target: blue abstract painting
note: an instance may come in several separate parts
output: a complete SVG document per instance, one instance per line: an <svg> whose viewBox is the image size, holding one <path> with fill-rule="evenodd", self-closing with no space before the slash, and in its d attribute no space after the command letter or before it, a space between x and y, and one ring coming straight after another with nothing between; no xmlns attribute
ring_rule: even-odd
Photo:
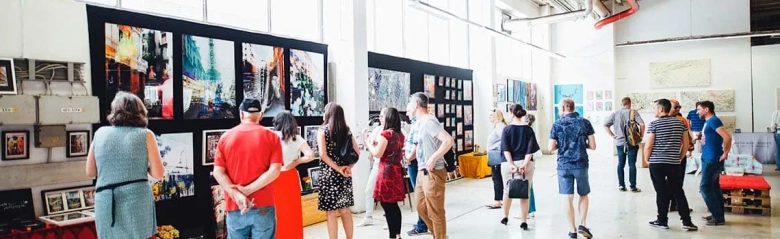
<svg viewBox="0 0 780 239"><path fill-rule="evenodd" d="M554 93L554 104L558 105L560 101L565 98L570 98L574 100L575 104L583 104L583 84L571 84L569 85L555 85L553 95Z"/></svg>

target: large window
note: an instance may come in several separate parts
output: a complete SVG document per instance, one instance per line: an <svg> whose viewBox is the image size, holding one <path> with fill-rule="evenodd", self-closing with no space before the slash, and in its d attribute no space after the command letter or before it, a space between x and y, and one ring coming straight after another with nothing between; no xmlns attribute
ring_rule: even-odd
<svg viewBox="0 0 780 239"><path fill-rule="evenodd" d="M268 2L261 0L208 0L206 8L207 10L207 20L214 23L242 28L251 30L267 32L269 29L269 21L268 12L269 14Z"/></svg>
<svg viewBox="0 0 780 239"><path fill-rule="evenodd" d="M201 21L205 20L204 17L204 0L122 0L121 2L122 8L153 13L170 16L179 17L186 19Z"/></svg>
<svg viewBox="0 0 780 239"><path fill-rule="evenodd" d="M321 41L321 28L320 17L322 13L320 6L321 0L271 0L271 32L277 34L296 37L308 40L317 41Z"/></svg>
<svg viewBox="0 0 780 239"><path fill-rule="evenodd" d="M371 18L372 14L376 22L373 34L375 34L375 51L381 53L398 56L404 56L404 43L403 10L404 6L407 2L407 0L374 0L374 13L367 13L367 18Z"/></svg>
<svg viewBox="0 0 780 239"><path fill-rule="evenodd" d="M422 61L428 61L429 51L429 39L428 14L415 8L407 7L405 14L405 57Z"/></svg>

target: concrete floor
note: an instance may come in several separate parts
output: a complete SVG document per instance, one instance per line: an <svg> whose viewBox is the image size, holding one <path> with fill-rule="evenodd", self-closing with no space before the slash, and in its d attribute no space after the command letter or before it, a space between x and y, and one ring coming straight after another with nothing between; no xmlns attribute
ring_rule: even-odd
<svg viewBox="0 0 780 239"><path fill-rule="evenodd" d="M596 238L752 238L780 238L780 204L776 198L780 198L780 188L771 191L773 213L771 217L756 215L742 215L726 214L727 225L716 227L706 226L701 218L707 215L707 209L698 190L699 178L692 174L686 176L684 188L689 202L694 210L692 217L699 230L691 232L683 230L677 214L670 214L669 230L650 227L647 222L656 219L655 193L650 180L648 168L638 168L638 187L644 191L639 193L623 192L617 190L616 159L608 156L591 156L590 180L592 191L590 198L588 225ZM514 203L510 217L509 226L504 226L499 222L503 216L502 209L487 209L484 205L490 203L493 196L491 179L464 179L446 184L446 213L448 221L448 235L450 239L535 238L567 238L568 227L566 221L563 196L558 195L555 157L545 156L537 159L534 188L538 211L534 219L529 219L530 231L522 231L519 226L520 220L513 217L519 215L519 203ZM367 227L355 227L354 239L369 239L388 238L387 231L382 229L385 225L382 209L378 207L373 216L377 224ZM416 209L412 213L408 204L401 206L403 217L402 237L407 238L433 238L429 235L423 236L411 237L406 234L417 219ZM324 222L304 228L305 238L327 238L327 229ZM770 185L777 187L780 183L780 173L773 171L775 165L766 165L764 170L766 178ZM362 220L364 214L354 214L355 225ZM345 238L343 230L339 227L339 238Z"/></svg>

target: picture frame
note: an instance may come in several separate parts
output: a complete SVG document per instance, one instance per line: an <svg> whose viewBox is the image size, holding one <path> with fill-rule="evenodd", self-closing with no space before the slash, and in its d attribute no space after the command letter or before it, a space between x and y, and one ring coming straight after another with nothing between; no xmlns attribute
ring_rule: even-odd
<svg viewBox="0 0 780 239"><path fill-rule="evenodd" d="M87 156L90 145L90 130L79 130L77 131L66 131L66 157L69 158L79 157L83 157Z"/></svg>
<svg viewBox="0 0 780 239"><path fill-rule="evenodd" d="M445 78L443 76L439 76L438 81L438 86L444 86L445 82Z"/></svg>
<svg viewBox="0 0 780 239"><path fill-rule="evenodd" d="M228 130L226 129L219 129L215 130L202 130L202 165L212 165L214 164L217 147L219 140L223 134Z"/></svg>
<svg viewBox="0 0 780 239"><path fill-rule="evenodd" d="M496 97L497 97L496 101L499 102L506 102L507 100L507 89L505 84L497 84L496 87Z"/></svg>
<svg viewBox="0 0 780 239"><path fill-rule="evenodd" d="M69 212L80 211L88 209L93 209L95 205L95 196L96 190L94 186L89 185L87 186L75 187L41 191L41 197L45 214L46 215L64 214Z"/></svg>
<svg viewBox="0 0 780 239"><path fill-rule="evenodd" d="M304 126L304 133L305 137L304 138L314 152L316 158L319 158L319 153L317 141L317 134L321 126L317 125L313 125L315 126Z"/></svg>
<svg viewBox="0 0 780 239"><path fill-rule="evenodd" d="M311 183L312 189L316 189L320 187L319 186L320 173L322 169L321 167L312 167L308 169L307 170L308 174L310 179L311 179Z"/></svg>
<svg viewBox="0 0 780 239"><path fill-rule="evenodd" d="M9 94L13 95L17 94L17 88L14 62L13 59L7 58L0 58L0 94Z"/></svg>
<svg viewBox="0 0 780 239"><path fill-rule="evenodd" d="M3 151L2 156L2 160L21 160L30 158L30 131L2 131L2 147Z"/></svg>
<svg viewBox="0 0 780 239"><path fill-rule="evenodd" d="M60 226L65 226L94 221L94 214L85 213L81 212L71 212L67 213L54 215L43 216L39 217L40 220L46 223L55 225Z"/></svg>

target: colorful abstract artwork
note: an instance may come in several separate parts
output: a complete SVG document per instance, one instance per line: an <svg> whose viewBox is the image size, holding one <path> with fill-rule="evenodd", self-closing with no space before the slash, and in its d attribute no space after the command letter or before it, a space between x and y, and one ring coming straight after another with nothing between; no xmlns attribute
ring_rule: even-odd
<svg viewBox="0 0 780 239"><path fill-rule="evenodd" d="M324 113L324 108L326 103L325 78L325 60L323 54L291 49L290 52L290 86L291 84L290 99L291 113L295 116L322 116Z"/></svg>
<svg viewBox="0 0 780 239"><path fill-rule="evenodd" d="M462 106L464 107L464 125L469 126L473 125L473 112L472 107L471 105Z"/></svg>
<svg viewBox="0 0 780 239"><path fill-rule="evenodd" d="M464 132L465 150L472 150L473 148L473 131L471 130L467 130Z"/></svg>
<svg viewBox="0 0 780 239"><path fill-rule="evenodd" d="M424 78L424 87L425 93L430 99L434 99L435 97L436 77L431 75L424 75L423 80Z"/></svg>
<svg viewBox="0 0 780 239"><path fill-rule="evenodd" d="M170 134L162 134L157 137L157 141L162 160L165 170L165 176L162 180L158 181L150 179L153 194L155 201L162 201L176 199L184 197L193 196L195 191L194 182L193 133L172 133Z"/></svg>
<svg viewBox="0 0 780 239"><path fill-rule="evenodd" d="M496 92L497 102L506 102L507 100L507 88L505 84L497 84L496 87Z"/></svg>
<svg viewBox="0 0 780 239"><path fill-rule="evenodd" d="M304 131L305 137L304 137L312 150L314 151L315 157L319 157L319 153L317 139L317 134L320 128L320 126L304 126Z"/></svg>
<svg viewBox="0 0 780 239"><path fill-rule="evenodd" d="M215 223L215 239L223 239L227 238L226 221L227 212L226 211L226 204L223 191L220 185L211 186L212 204L213 209L214 213Z"/></svg>
<svg viewBox="0 0 780 239"><path fill-rule="evenodd" d="M173 36L171 32L167 32L131 26L105 23L105 55L106 73L105 77L107 94L105 101L111 102L115 94L120 91L130 92L142 99L148 112L147 117L151 119L173 119L173 107L174 103L173 88ZM110 104L105 104L106 110L110 111Z"/></svg>
<svg viewBox="0 0 780 239"><path fill-rule="evenodd" d="M220 130L204 130L202 140L203 144L202 148L203 156L202 165L213 165L215 161L215 157L217 150L218 143L221 137L227 130L225 128Z"/></svg>
<svg viewBox="0 0 780 239"><path fill-rule="evenodd" d="M286 98L285 84L286 74L284 70L284 48L254 44L242 43L242 49L243 61L242 65L243 71L242 78L245 98L250 97L260 100L265 108L264 117L274 117L279 113L285 110L285 96Z"/></svg>
<svg viewBox="0 0 780 239"><path fill-rule="evenodd" d="M526 104L527 102L526 109L529 110L536 110L538 109L537 104L537 84L535 83L528 83L526 89Z"/></svg>
<svg viewBox="0 0 780 239"><path fill-rule="evenodd" d="M230 41L187 35L183 35L182 67L183 71L183 88L182 92L183 98L183 115L185 119L232 119L237 117L235 75L234 43Z"/></svg>
<svg viewBox="0 0 780 239"><path fill-rule="evenodd" d="M379 111L385 107L393 107L397 109L405 109L410 93L410 73L387 70L375 68L369 68L369 111Z"/></svg>

